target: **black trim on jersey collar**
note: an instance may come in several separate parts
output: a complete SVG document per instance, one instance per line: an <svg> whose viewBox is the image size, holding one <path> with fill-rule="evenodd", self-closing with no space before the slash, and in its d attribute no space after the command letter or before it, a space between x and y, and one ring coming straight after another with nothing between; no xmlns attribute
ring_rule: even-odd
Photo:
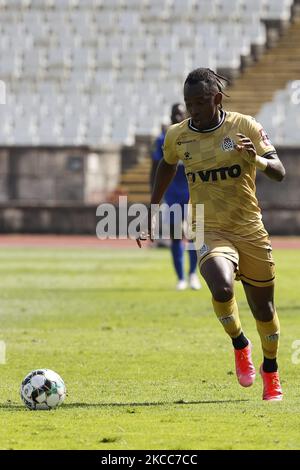
<svg viewBox="0 0 300 470"><path fill-rule="evenodd" d="M188 123L188 128L192 130L199 133L206 133L211 132L219 128L224 122L226 114L226 112L222 110L220 110L221 114L221 119L219 123L215 126L211 128L203 130L200 130L192 126L192 118L189 118Z"/></svg>

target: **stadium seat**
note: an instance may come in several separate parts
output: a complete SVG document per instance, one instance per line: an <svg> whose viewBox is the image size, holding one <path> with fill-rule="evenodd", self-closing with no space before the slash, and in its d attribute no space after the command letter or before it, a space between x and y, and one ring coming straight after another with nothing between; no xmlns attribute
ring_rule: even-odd
<svg viewBox="0 0 300 470"><path fill-rule="evenodd" d="M235 50L232 49L220 48L217 53L218 54L217 59L218 67L223 69L227 69L238 70L240 66L240 56L239 58L240 53L239 49Z"/></svg>
<svg viewBox="0 0 300 470"><path fill-rule="evenodd" d="M254 12L256 12L259 17L262 17L265 12L268 0L252 0L251 2L247 2L247 0L244 4L244 17L248 17Z"/></svg>
<svg viewBox="0 0 300 470"><path fill-rule="evenodd" d="M179 39L177 35L167 34L169 35L161 35L155 38L155 44L157 51L158 55L161 52L167 53L169 54L173 52L173 51L177 51L179 46Z"/></svg>
<svg viewBox="0 0 300 470"><path fill-rule="evenodd" d="M84 121L80 121L79 119L68 119L64 124L63 128L62 129L61 144L64 145L68 145L72 146L75 142L75 145L80 145L84 142L84 138L86 127L86 125Z"/></svg>
<svg viewBox="0 0 300 470"><path fill-rule="evenodd" d="M148 53L145 57L145 68L164 68L169 57L169 55L167 51L159 51L154 49Z"/></svg>
<svg viewBox="0 0 300 470"><path fill-rule="evenodd" d="M79 10L88 11L97 11L97 9L99 9L102 3L102 0L83 0L85 1L78 0L76 5Z"/></svg>
<svg viewBox="0 0 300 470"><path fill-rule="evenodd" d="M173 0L170 16L171 21L180 21L183 19L190 20L192 19L195 12L195 7L196 1L194 0L185 0L184 5L184 9L183 7L182 0Z"/></svg>
<svg viewBox="0 0 300 470"><path fill-rule="evenodd" d="M145 33L153 36L154 38L160 35L164 35L169 33L171 28L169 23L166 22L168 21L162 20L156 20L152 22L149 22L143 21L143 25L145 26Z"/></svg>
<svg viewBox="0 0 300 470"><path fill-rule="evenodd" d="M97 70L95 74L92 78L90 82L90 92L93 93L104 93L111 92L112 89L116 80L117 74L117 70L113 69L105 69L101 70Z"/></svg>
<svg viewBox="0 0 300 470"><path fill-rule="evenodd" d="M131 1L126 1L124 5L124 8L129 11L131 10L140 11L146 8L149 3L152 0L129 0Z"/></svg>
<svg viewBox="0 0 300 470"><path fill-rule="evenodd" d="M134 123L129 120L126 121L128 122L124 122L124 119L118 119L120 120L115 120L112 129L112 133L111 137L113 142L120 145L128 145L130 146L134 144L135 138L135 127Z"/></svg>
<svg viewBox="0 0 300 470"><path fill-rule="evenodd" d="M74 52L72 53L71 60L72 68L75 69L83 69L85 70L91 68L95 68L96 64L96 58L93 49L87 47L85 48L79 47L72 51Z"/></svg>
<svg viewBox="0 0 300 470"><path fill-rule="evenodd" d="M46 52L44 48L38 48L40 49L35 48L35 54L32 54L32 51L26 51L23 61L23 66L22 71L25 76L31 76L35 74L33 73L39 74L40 71L46 67L47 63L47 59Z"/></svg>
<svg viewBox="0 0 300 470"><path fill-rule="evenodd" d="M144 35L135 35L130 37L130 43L129 48L133 55L137 54L141 54L145 55L145 54L149 53L149 51L153 49L154 45L155 38L151 37L153 36L142 34Z"/></svg>
<svg viewBox="0 0 300 470"><path fill-rule="evenodd" d="M109 143L111 135L111 124L110 120L102 118L99 115L99 119L95 118L92 122L91 120L87 125L86 132L83 138L83 143L94 146L97 146Z"/></svg>
<svg viewBox="0 0 300 470"><path fill-rule="evenodd" d="M29 121L25 119L24 118L20 119L14 123L13 131L15 140L19 145L30 146L34 145L34 144L37 140L36 126L36 122L34 118L33 119L31 115L31 121Z"/></svg>
<svg viewBox="0 0 300 470"><path fill-rule="evenodd" d="M178 79L182 81L187 74L192 68L192 51L189 49L184 49L182 48L177 51L173 51L170 57L170 64L168 70L168 76L172 79Z"/></svg>
<svg viewBox="0 0 300 470"><path fill-rule="evenodd" d="M122 75L124 80L125 74L127 74L128 78L129 80L132 72L132 77L133 77L137 78L141 76L141 73L144 62L143 57L141 53L137 53L135 56L131 55L127 55L126 53L121 56L120 64L120 72Z"/></svg>
<svg viewBox="0 0 300 470"><path fill-rule="evenodd" d="M55 2L54 0L52 7L54 10L58 10L59 11L64 10L68 11L77 7L78 7L79 3L80 3L79 0L59 0L57 3L57 1Z"/></svg>
<svg viewBox="0 0 300 470"><path fill-rule="evenodd" d="M266 9L262 15L262 19L267 20L279 20L286 21L290 19L291 15L291 6L293 2L293 0L270 0L267 2Z"/></svg>
<svg viewBox="0 0 300 470"><path fill-rule="evenodd" d="M16 78L21 76L22 62L22 57L20 53L16 53L14 54L6 55L5 60L1 60L0 65L0 73L1 79L7 79Z"/></svg>
<svg viewBox="0 0 300 470"><path fill-rule="evenodd" d="M219 19L222 20L240 20L243 14L243 0L222 0L219 5L218 14Z"/></svg>
<svg viewBox="0 0 300 470"><path fill-rule="evenodd" d="M217 54L215 49L209 49L204 47L200 49L197 48L199 47L195 47L193 57L193 62L195 67L200 66L197 64L201 64L201 67L207 67L213 70L217 69Z"/></svg>
<svg viewBox="0 0 300 470"><path fill-rule="evenodd" d="M192 47L194 44L196 40L198 45L199 43L199 36L195 35L194 27L194 23L181 21L180 22L176 22L172 23L171 28L171 32L173 36L177 36L179 43L180 47Z"/></svg>
<svg viewBox="0 0 300 470"><path fill-rule="evenodd" d="M266 26L263 23L254 21L247 21L243 23L242 24L242 29L246 37L250 38L249 39L251 44L256 45L265 45L267 40Z"/></svg>
<svg viewBox="0 0 300 470"><path fill-rule="evenodd" d="M94 20L98 33L104 34L102 33L110 34L114 32L118 32L118 16L112 11L99 10L94 13Z"/></svg>
<svg viewBox="0 0 300 470"><path fill-rule="evenodd" d="M41 121L37 129L37 133L36 142L39 144L48 145L50 146L61 145L61 131L62 127L59 120L55 121L53 118L53 120Z"/></svg>
<svg viewBox="0 0 300 470"><path fill-rule="evenodd" d="M140 14L137 12L130 11L130 12L125 11L119 15L118 24L118 31L122 33L128 33L137 34L142 28Z"/></svg>
<svg viewBox="0 0 300 470"><path fill-rule="evenodd" d="M101 0L101 4L100 2L102 8L105 9L113 10L114 11L121 10L124 5L125 7L126 1L124 0Z"/></svg>
<svg viewBox="0 0 300 470"><path fill-rule="evenodd" d="M52 35L50 40L51 44L51 46L60 47L64 47L71 50L72 53L72 51L76 51L79 46L82 45L82 39L79 34L77 34L76 30L75 32L69 29L65 29L63 30L55 31L55 34L52 30Z"/></svg>
<svg viewBox="0 0 300 470"><path fill-rule="evenodd" d="M157 93L161 94L164 100L164 102L168 107L168 112L169 114L170 103L181 102L182 102L183 98L182 93L183 95L183 86L182 81L178 83L178 80L170 80L166 83L167 82L162 82L158 85L157 89Z"/></svg>
<svg viewBox="0 0 300 470"><path fill-rule="evenodd" d="M47 21L47 10L35 10L29 9L27 10L22 10L20 11L21 21L25 26L28 29L30 29L30 26L33 25L35 26L42 23L46 23Z"/></svg>
<svg viewBox="0 0 300 470"><path fill-rule="evenodd" d="M287 121L283 122L281 130L282 130L282 143L283 141L285 146L292 146L299 147L300 141L299 137L300 133L300 125L299 121L285 120Z"/></svg>
<svg viewBox="0 0 300 470"><path fill-rule="evenodd" d="M170 13L171 1L169 0L151 0L147 10L145 15L144 13L144 20L147 21L165 20L169 17Z"/></svg>
<svg viewBox="0 0 300 470"><path fill-rule="evenodd" d="M154 115L149 113L137 122L136 133L136 135L152 135L154 136L159 134L160 130L160 126L163 119L163 115L162 114L157 116Z"/></svg>
<svg viewBox="0 0 300 470"><path fill-rule="evenodd" d="M19 10L25 8L27 8L29 5L31 0L2 0L0 5L8 10Z"/></svg>
<svg viewBox="0 0 300 470"><path fill-rule="evenodd" d="M53 8L56 3L54 0L30 0L30 6L32 10L39 9L37 10L42 10L49 9Z"/></svg>
<svg viewBox="0 0 300 470"><path fill-rule="evenodd" d="M118 49L105 49L103 50L98 50L96 56L96 68L101 69L110 69L117 68L119 65L120 59L120 55Z"/></svg>
<svg viewBox="0 0 300 470"><path fill-rule="evenodd" d="M127 34L122 34L118 33L114 33L108 36L106 39L105 47L108 49L115 49L119 50L121 54L124 54L128 56L132 56L134 54L128 54L129 45L131 36Z"/></svg>
<svg viewBox="0 0 300 470"><path fill-rule="evenodd" d="M198 23L210 21L215 21L218 16L218 14L219 6L216 0L199 0L197 3L197 9L194 16L192 18L194 22Z"/></svg>

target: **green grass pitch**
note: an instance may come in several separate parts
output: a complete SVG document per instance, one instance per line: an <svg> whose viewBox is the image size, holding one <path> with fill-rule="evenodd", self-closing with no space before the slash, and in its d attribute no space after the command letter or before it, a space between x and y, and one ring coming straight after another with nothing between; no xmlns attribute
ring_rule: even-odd
<svg viewBox="0 0 300 470"><path fill-rule="evenodd" d="M244 389L237 384L231 344L212 312L209 292L205 285L200 292L174 292L175 279L168 250L68 249L30 249L2 248L0 252L1 288L0 316L1 320L0 340L6 343L6 364L0 364L0 449L171 449L300 449L300 364L292 364L292 354L300 358L292 348L292 342L300 338L300 322L299 275L300 251L274 250L277 269L276 302L282 328L280 355L280 370L285 397L283 403L268 403L261 401L262 385L259 375L252 388ZM51 368L64 378L69 394L60 409L49 411L28 411L19 399L19 384L29 371L36 368ZM261 354L259 339L240 284L235 285L244 331L253 340L255 367L260 366Z"/></svg>

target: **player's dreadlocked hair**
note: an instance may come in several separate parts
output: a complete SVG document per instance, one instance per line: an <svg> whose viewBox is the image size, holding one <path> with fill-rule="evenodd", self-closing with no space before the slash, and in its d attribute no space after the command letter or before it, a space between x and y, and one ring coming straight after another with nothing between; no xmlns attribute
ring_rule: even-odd
<svg viewBox="0 0 300 470"><path fill-rule="evenodd" d="M200 82L204 82L209 90L210 91L214 90L219 92L223 95L227 97L229 96L224 92L225 85L224 82L229 83L229 81L227 78L220 75L208 68L197 68L190 72L185 80L184 85L188 84L192 85L196 84Z"/></svg>

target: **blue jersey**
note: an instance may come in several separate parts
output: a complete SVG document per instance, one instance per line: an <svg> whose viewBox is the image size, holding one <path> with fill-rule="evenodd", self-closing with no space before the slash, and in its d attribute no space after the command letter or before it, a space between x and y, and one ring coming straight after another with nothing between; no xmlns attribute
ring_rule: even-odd
<svg viewBox="0 0 300 470"><path fill-rule="evenodd" d="M189 200L189 194L188 185L185 173L184 166L181 161L179 161L176 174L173 180L170 184L164 196L166 204L171 205L175 203L187 204ZM152 157L153 161L160 161L163 157L163 152L162 148L164 143L165 136L165 132L162 132L156 140L154 149L152 153Z"/></svg>

